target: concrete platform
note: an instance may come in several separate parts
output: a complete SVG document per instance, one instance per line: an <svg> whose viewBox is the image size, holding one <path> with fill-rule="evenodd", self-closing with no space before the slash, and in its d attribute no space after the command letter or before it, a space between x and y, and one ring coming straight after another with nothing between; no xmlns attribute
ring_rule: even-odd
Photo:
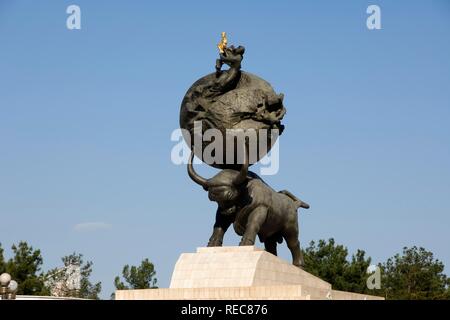
<svg viewBox="0 0 450 320"><path fill-rule="evenodd" d="M227 300L295 300L325 299L346 300L384 300L380 297L333 290L330 284L259 248L252 246L244 246L242 247L222 247L198 248L196 253L183 253L178 260L173 272L169 289L116 290L116 300L180 300L184 299L193 300L199 299L206 300L214 299Z"/></svg>

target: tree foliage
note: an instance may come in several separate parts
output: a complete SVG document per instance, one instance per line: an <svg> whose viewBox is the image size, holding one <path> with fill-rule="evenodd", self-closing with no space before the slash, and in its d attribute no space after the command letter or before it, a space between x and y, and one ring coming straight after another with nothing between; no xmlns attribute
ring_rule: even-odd
<svg viewBox="0 0 450 320"><path fill-rule="evenodd" d="M92 283L90 279L93 263L90 261L84 262L82 254L73 253L73 254L63 257L62 260L64 267L62 268L56 268L49 271L46 276L47 280L46 284L49 286L52 295L63 297L71 297L89 299L99 299L99 294L101 291L101 282L96 283Z"/></svg>
<svg viewBox="0 0 450 320"><path fill-rule="evenodd" d="M44 283L44 276L41 270L43 259L40 250L35 250L25 242L22 241L17 245L12 246L13 257L6 262L5 261L3 255L3 249L0 248L0 270L9 273L14 280L18 282L18 289L17 294L24 295L46 295L49 293Z"/></svg>
<svg viewBox="0 0 450 320"><path fill-rule="evenodd" d="M157 283L156 272L153 264L146 258L141 262L140 266L133 266L125 265L122 271L122 276L126 283L121 281L119 275L115 278L114 282L116 289L120 290L133 289L140 289L157 288L156 283Z"/></svg>
<svg viewBox="0 0 450 320"><path fill-rule="evenodd" d="M450 299L450 279L444 273L444 264L440 261L434 258L433 253L421 247L414 246L410 248L404 247L401 255L397 254L389 259L384 263L380 265L382 272L382 288L387 299L404 299L411 300L434 299Z"/></svg>
<svg viewBox="0 0 450 320"><path fill-rule="evenodd" d="M352 255L351 260L347 259L348 253L348 249L342 245L336 244L334 238L327 240L319 240L317 244L312 240L308 247L303 251L305 262L305 271L309 272L332 284L333 289L338 290L349 291L359 293L366 293L377 294L368 289L366 283L369 276L367 270L371 263L371 258L365 256L365 251L358 249L356 253Z"/></svg>
<svg viewBox="0 0 450 320"><path fill-rule="evenodd" d="M6 264L4 258L4 251L2 247L2 245L0 242L0 274L4 273L5 271L6 273Z"/></svg>

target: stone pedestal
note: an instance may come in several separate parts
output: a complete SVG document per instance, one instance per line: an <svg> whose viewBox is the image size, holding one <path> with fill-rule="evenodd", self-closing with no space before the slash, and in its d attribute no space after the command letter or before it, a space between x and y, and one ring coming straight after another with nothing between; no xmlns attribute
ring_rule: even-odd
<svg viewBox="0 0 450 320"><path fill-rule="evenodd" d="M261 249L251 246L242 247L222 247L198 248L196 253L182 253L175 266L169 289L116 290L116 300L173 300L186 299L190 300L201 299L242 300L251 299L262 300L266 299L287 300L329 299L344 300L383 300L379 297L332 290L330 284Z"/></svg>

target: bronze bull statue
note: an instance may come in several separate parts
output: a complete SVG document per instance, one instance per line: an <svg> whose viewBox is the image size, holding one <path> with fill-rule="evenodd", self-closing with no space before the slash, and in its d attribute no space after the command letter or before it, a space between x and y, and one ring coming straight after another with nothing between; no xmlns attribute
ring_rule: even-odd
<svg viewBox="0 0 450 320"><path fill-rule="evenodd" d="M301 268L304 263L299 241L298 215L297 211L300 207L308 209L309 205L287 191L276 192L257 175L249 170L248 150L245 150L244 162L240 171L229 169L224 169L210 179L206 179L200 176L195 172L192 164L194 155L192 151L188 165L188 174L193 181L200 185L207 191L210 200L218 203L213 233L208 242L208 247L222 246L224 234L232 223L237 234L242 236L239 246L254 245L257 234L260 241L264 243L266 251L277 256L277 243L282 243L284 238L291 253L294 265Z"/></svg>

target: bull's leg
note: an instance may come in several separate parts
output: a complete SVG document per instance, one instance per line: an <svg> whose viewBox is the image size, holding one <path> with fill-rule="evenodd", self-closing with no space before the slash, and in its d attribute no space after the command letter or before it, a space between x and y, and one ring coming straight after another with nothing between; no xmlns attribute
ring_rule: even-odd
<svg viewBox="0 0 450 320"><path fill-rule="evenodd" d="M270 237L264 241L265 249L267 252L271 253L276 256L277 256L277 243L276 238L272 238Z"/></svg>
<svg viewBox="0 0 450 320"><path fill-rule="evenodd" d="M294 223L293 223L288 226L283 234L284 239L287 243L288 247L291 252L293 261L293 265L294 265L300 268L303 268L304 264L303 254L302 254L299 241L298 239L299 233L298 223L296 222Z"/></svg>
<svg viewBox="0 0 450 320"><path fill-rule="evenodd" d="M265 221L267 216L267 208L261 206L253 210L249 215L244 235L239 245L242 246L254 245L256 237L262 225Z"/></svg>
<svg viewBox="0 0 450 320"><path fill-rule="evenodd" d="M224 235L228 228L231 224L233 220L232 217L221 214L219 208L216 213L216 220L214 226L213 233L210 238L208 243L208 247L211 247L222 246L223 240Z"/></svg>

